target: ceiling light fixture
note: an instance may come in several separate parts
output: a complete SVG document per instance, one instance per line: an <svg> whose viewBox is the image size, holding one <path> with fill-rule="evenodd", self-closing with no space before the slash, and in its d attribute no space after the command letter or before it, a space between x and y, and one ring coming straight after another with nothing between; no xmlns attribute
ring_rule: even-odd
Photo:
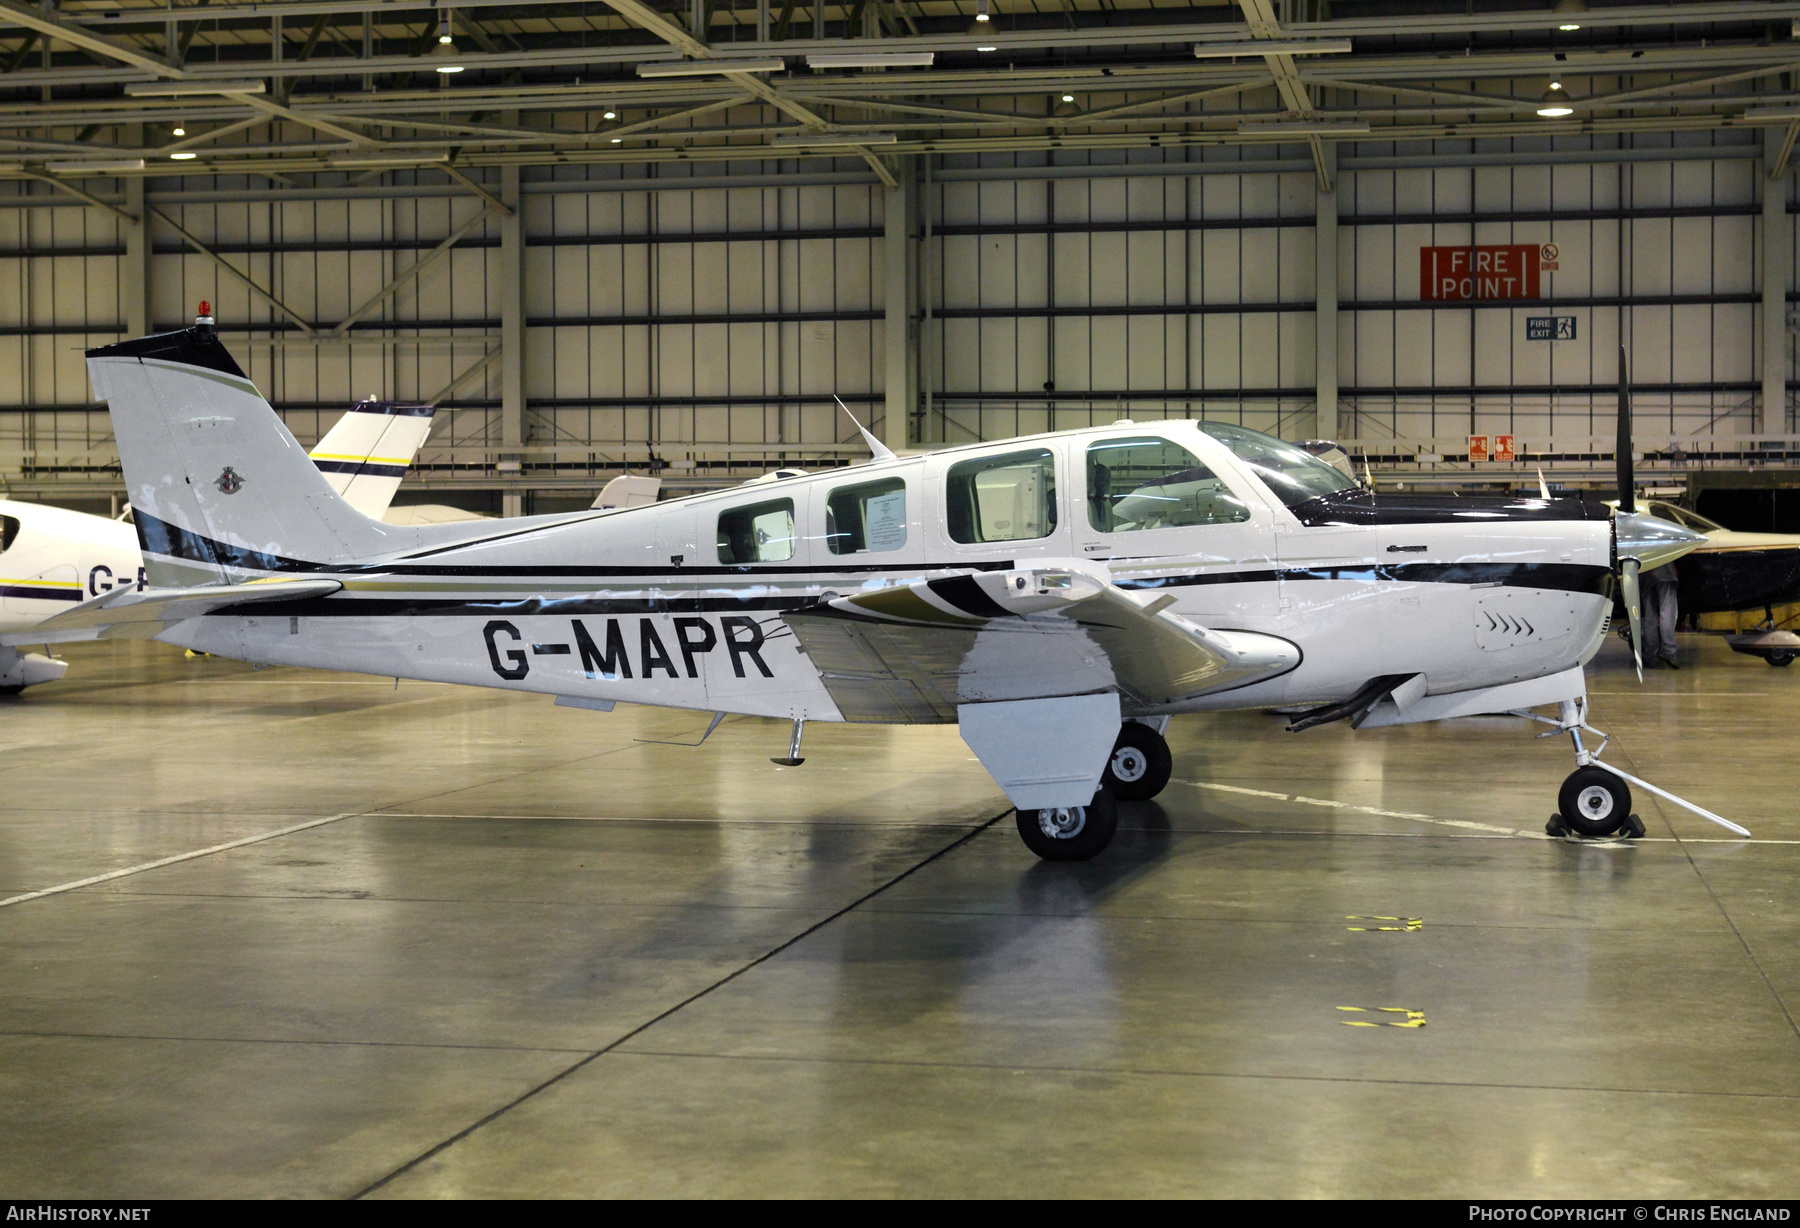
<svg viewBox="0 0 1800 1228"><path fill-rule="evenodd" d="M711 75L731 73L760 73L785 71L786 62L779 58L737 59L719 59L704 61L670 61L639 63L635 69L639 78L654 78Z"/></svg>
<svg viewBox="0 0 1800 1228"><path fill-rule="evenodd" d="M1308 54L1346 54L1352 52L1352 44L1350 39L1315 39L1311 40L1274 40L1204 43L1194 45L1193 54L1198 58L1223 58L1248 55L1261 56L1277 54L1299 55Z"/></svg>
<svg viewBox="0 0 1800 1228"><path fill-rule="evenodd" d="M178 137L182 137L186 135L186 130L184 125L178 120L172 130L172 135Z"/></svg>
<svg viewBox="0 0 1800 1228"><path fill-rule="evenodd" d="M977 46L976 51L984 53L989 53L997 51L997 46L984 45L982 46Z"/></svg>
<svg viewBox="0 0 1800 1228"><path fill-rule="evenodd" d="M195 159L197 154L190 151L183 151L170 154L171 160L185 161Z"/></svg>
<svg viewBox="0 0 1800 1228"><path fill-rule="evenodd" d="M1585 0L1558 0L1554 11L1559 20L1558 29L1565 32L1571 32L1581 29L1579 15L1584 14L1589 10Z"/></svg>
<svg viewBox="0 0 1800 1228"><path fill-rule="evenodd" d="M989 22L991 18L989 0L977 0L977 9L974 20L978 25Z"/></svg>
<svg viewBox="0 0 1800 1228"><path fill-rule="evenodd" d="M1075 103L1075 96L1070 93L1062 93L1052 108L1052 116L1056 118L1069 118L1079 114L1079 109Z"/></svg>
<svg viewBox="0 0 1800 1228"><path fill-rule="evenodd" d="M266 83L260 79L219 79L215 80L191 80L132 83L125 86L125 95L133 97L172 97L196 95L266 94Z"/></svg>
<svg viewBox="0 0 1800 1228"><path fill-rule="evenodd" d="M615 110L609 109L603 113L603 119L608 120L613 120L617 118L617 114Z"/></svg>
<svg viewBox="0 0 1800 1228"><path fill-rule="evenodd" d="M925 52L808 54L806 58L808 66L815 69L894 67L929 67L934 64L935 52Z"/></svg>
<svg viewBox="0 0 1800 1228"><path fill-rule="evenodd" d="M458 61L458 54L452 37L452 13L446 9L441 17L439 34L437 44L432 50L432 56L440 61L436 66L436 71L442 74L451 74L463 71L463 67Z"/></svg>
<svg viewBox="0 0 1800 1228"><path fill-rule="evenodd" d="M1551 118L1561 118L1573 114L1570 96L1563 89L1559 82L1553 82L1541 97L1541 104L1536 112L1540 117Z"/></svg>

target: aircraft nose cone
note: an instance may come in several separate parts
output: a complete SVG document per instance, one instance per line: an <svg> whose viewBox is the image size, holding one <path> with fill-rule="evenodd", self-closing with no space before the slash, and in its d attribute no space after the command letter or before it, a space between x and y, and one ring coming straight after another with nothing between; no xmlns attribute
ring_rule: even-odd
<svg viewBox="0 0 1800 1228"><path fill-rule="evenodd" d="M1618 559L1636 558L1642 570L1650 570L1680 557L1706 542L1706 536L1681 526L1644 513L1615 514Z"/></svg>

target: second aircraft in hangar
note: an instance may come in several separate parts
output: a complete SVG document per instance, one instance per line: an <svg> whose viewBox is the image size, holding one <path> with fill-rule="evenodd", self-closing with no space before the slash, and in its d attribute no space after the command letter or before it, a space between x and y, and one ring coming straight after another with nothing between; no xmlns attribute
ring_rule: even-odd
<svg viewBox="0 0 1800 1228"><path fill-rule="evenodd" d="M787 763L797 763L804 721L952 723L1013 803L1026 845L1046 859L1090 858L1113 837L1117 796L1153 796L1170 775L1163 730L1173 713L1297 707L1296 731L1341 718L1369 727L1553 706L1579 761L1559 795L1563 819L1583 834L1609 834L1628 821L1631 778L1586 749L1585 664L1604 639L1615 570L1635 602L1635 570L1682 554L1703 539L1681 527L1576 501L1376 496L1302 450L1241 426L1187 421L1113 425L958 448L770 482L634 508L471 524L391 526L360 516L331 489L206 323L89 351L90 377L111 411L150 587L99 595L33 633L59 640L132 633L227 657L547 693L570 705L606 710L619 701L792 720Z"/></svg>

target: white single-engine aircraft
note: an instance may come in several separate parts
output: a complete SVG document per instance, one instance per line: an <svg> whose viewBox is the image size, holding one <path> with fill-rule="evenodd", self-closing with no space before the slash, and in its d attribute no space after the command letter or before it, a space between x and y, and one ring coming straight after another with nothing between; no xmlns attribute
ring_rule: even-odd
<svg viewBox="0 0 1800 1228"><path fill-rule="evenodd" d="M1117 798L1153 797L1171 773L1163 731L1173 713L1301 707L1294 731L1339 719L1370 727L1555 705L1581 764L1561 789L1561 815L1585 835L1615 832L1630 814L1629 778L1585 749L1585 663L1600 647L1608 620L1613 576L1681 554L1703 539L1680 527L1585 502L1374 495L1301 449L1240 426L1188 421L1116 424L898 458L876 444L874 463L631 508L468 524L392 527L359 515L333 491L204 321L193 328L89 350L90 378L111 412L150 587L101 594L32 633L59 639L134 634L233 658L549 693L561 704L605 710L622 701L792 720L786 764L797 764L804 721L952 723L1012 801L1026 845L1045 859L1091 858L1114 836Z"/></svg>
<svg viewBox="0 0 1800 1228"><path fill-rule="evenodd" d="M121 588L147 589L148 575L130 515L113 519L40 504L0 499L0 633L22 633L82 600ZM429 405L368 399L347 411L312 450L309 457L330 486L361 515L378 519L387 513L400 481L430 432L434 409ZM26 687L60 679L68 666L61 660L0 646L0 695L15 695Z"/></svg>

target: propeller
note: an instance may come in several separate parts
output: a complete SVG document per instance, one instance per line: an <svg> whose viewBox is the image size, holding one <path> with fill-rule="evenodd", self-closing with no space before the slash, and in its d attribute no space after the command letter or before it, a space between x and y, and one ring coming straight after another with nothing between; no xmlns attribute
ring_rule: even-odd
<svg viewBox="0 0 1800 1228"><path fill-rule="evenodd" d="M1631 444L1631 411L1627 353L1622 343L1619 348L1619 381L1616 447L1616 469L1618 489L1618 517L1635 514L1634 480ZM1637 677L1642 682L1640 573L1640 559L1621 556L1618 560L1621 599L1625 605ZM1615 517L1615 542L1619 522Z"/></svg>

